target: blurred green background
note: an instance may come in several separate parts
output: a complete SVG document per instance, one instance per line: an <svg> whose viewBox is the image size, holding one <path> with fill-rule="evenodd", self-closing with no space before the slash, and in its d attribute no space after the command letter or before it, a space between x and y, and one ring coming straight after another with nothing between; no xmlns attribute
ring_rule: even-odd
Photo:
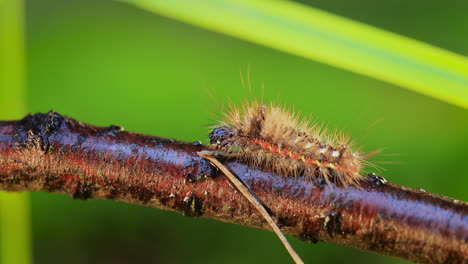
<svg viewBox="0 0 468 264"><path fill-rule="evenodd" d="M467 185L468 112L464 109L382 82L319 63L208 31L159 16L129 5L109 0L50 0L30 1L26 3L27 107L28 112L45 112L51 109L89 123L103 126L113 124L121 125L128 130L188 141L206 140L216 107L231 101L262 97L261 84L265 84L264 101L274 101L299 109L306 117L310 112L316 120L325 121L329 127L347 131L367 150L384 149L373 161L386 169L379 173L392 182L468 201ZM64 195L34 192L31 196L31 214L33 238L33 258L36 263L285 263L292 262L286 251L272 232L204 219L188 218L176 213L108 201L75 201ZM441 47L468 56L468 1L423 1L320 0L303 2L312 6ZM290 241L306 263L406 263L397 259L326 243L310 244L289 236ZM242 86L238 72L249 69L251 74L253 97ZM210 98L207 91L213 94L217 102Z"/></svg>

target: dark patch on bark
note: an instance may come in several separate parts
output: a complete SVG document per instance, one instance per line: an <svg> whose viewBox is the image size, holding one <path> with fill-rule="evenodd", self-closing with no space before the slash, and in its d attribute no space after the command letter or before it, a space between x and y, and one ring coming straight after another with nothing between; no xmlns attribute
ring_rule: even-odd
<svg viewBox="0 0 468 264"><path fill-rule="evenodd" d="M184 198L183 197L182 204L183 213L185 216L194 217L199 217L203 215L203 204L201 200L192 192L188 192Z"/></svg>
<svg viewBox="0 0 468 264"><path fill-rule="evenodd" d="M184 168L184 173L186 178L186 182L192 183L198 181L206 179L208 177L215 177L218 173L218 169L214 166L207 160L203 158L199 157L201 158L193 159L189 162L188 162Z"/></svg>
<svg viewBox="0 0 468 264"><path fill-rule="evenodd" d="M124 128L120 126L114 125L109 125L111 126L107 127L105 132L109 135L114 136L114 137L119 133L125 130L124 129Z"/></svg>
<svg viewBox="0 0 468 264"><path fill-rule="evenodd" d="M367 178L375 185L382 185L386 183L387 181L384 177L380 176L378 176L374 173L371 173L367 175Z"/></svg>
<svg viewBox="0 0 468 264"><path fill-rule="evenodd" d="M49 137L61 128L62 124L65 120L64 117L54 111L51 111L46 114L41 114L29 115L19 121L19 125L18 132L15 136L17 140L16 145L24 147L36 146L37 147L46 153L49 149L50 146L49 141Z"/></svg>
<svg viewBox="0 0 468 264"><path fill-rule="evenodd" d="M302 233L299 237L302 241L305 241L310 242L314 244L318 243L319 242L321 241L317 238L316 234L312 234L308 232L304 232L306 233Z"/></svg>
<svg viewBox="0 0 468 264"><path fill-rule="evenodd" d="M279 227L288 227L295 226L297 223L297 218L293 217L278 217L277 219L277 223Z"/></svg>
<svg viewBox="0 0 468 264"><path fill-rule="evenodd" d="M71 193L71 197L74 199L88 200L89 199L92 197L92 189L89 183L83 182L78 182L75 187L73 192Z"/></svg>
<svg viewBox="0 0 468 264"><path fill-rule="evenodd" d="M330 237L333 237L337 235L345 235L345 232L343 232L342 227L341 218L341 214L338 212L334 212L334 211L326 214L323 220L324 229L325 229Z"/></svg>

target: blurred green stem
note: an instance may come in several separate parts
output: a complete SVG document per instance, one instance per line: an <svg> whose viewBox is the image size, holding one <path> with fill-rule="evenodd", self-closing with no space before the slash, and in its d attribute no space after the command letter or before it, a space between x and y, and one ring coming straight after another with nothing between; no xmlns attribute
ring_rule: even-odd
<svg viewBox="0 0 468 264"><path fill-rule="evenodd" d="M325 63L354 72L399 85L414 91L463 107L468 108L468 59L463 56L405 37L348 19L297 3L286 1L225 0L219 1L192 0L121 0L159 14L212 30L300 56Z"/></svg>
<svg viewBox="0 0 468 264"><path fill-rule="evenodd" d="M25 96L25 56L24 51L25 47L24 38L24 4L22 0L0 0L0 107L0 119L13 119L18 118L24 115L26 111ZM0 192L0 262L6 264L22 264L31 263L31 238L30 225L29 202L27 193L14 193Z"/></svg>

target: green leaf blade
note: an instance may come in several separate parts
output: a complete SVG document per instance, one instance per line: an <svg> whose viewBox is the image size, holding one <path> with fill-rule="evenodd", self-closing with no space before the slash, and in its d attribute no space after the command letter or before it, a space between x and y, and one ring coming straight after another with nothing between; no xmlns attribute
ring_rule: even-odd
<svg viewBox="0 0 468 264"><path fill-rule="evenodd" d="M158 0L125 0L128 2L153 12L218 32L310 59L315 60L354 72L395 84L414 91L463 107L468 109L468 59L460 55L402 36L296 3L285 1L259 1L237 0L216 1Z"/></svg>
<svg viewBox="0 0 468 264"><path fill-rule="evenodd" d="M0 120L11 119L17 119L22 117L26 114L25 85L25 58L24 49L25 45L24 40L24 3L20 0L0 0L0 115ZM29 197L28 193L11 193L2 191L0 194L0 263L12 263L25 264L32 263L31 246L30 208Z"/></svg>

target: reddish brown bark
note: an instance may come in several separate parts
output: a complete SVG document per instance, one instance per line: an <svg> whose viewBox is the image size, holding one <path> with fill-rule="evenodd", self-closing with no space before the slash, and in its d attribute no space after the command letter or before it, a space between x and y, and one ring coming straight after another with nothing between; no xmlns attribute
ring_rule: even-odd
<svg viewBox="0 0 468 264"><path fill-rule="evenodd" d="M105 128L92 126L51 112L47 114L30 115L19 121L0 121L0 189L18 191L43 191L67 193L74 198L86 199L93 198L110 199L182 212L186 215L209 218L268 229L263 219L244 197L233 188L223 176L216 177L217 171L205 160L197 156L196 152L207 148L199 143L188 143L122 131L117 125ZM256 169L235 161L225 161L226 165L242 179L277 218L283 231L311 242L326 241L406 259L411 261L430 263L468 263L468 203L388 183L374 176L362 182L361 187L350 186L346 188L330 184L322 184L301 178L286 178Z"/></svg>

